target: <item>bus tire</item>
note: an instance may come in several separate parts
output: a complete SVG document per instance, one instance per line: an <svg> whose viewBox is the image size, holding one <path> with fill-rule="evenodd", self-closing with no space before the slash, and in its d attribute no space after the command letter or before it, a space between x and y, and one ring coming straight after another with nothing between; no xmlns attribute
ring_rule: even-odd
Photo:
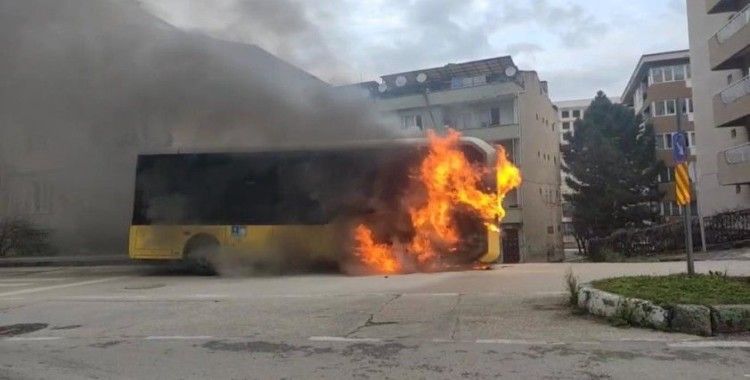
<svg viewBox="0 0 750 380"><path fill-rule="evenodd" d="M206 275L211 275L216 274L214 262L219 253L220 245L218 241L211 235L202 234L191 237L185 245L184 254L185 261L191 271L197 274Z"/></svg>

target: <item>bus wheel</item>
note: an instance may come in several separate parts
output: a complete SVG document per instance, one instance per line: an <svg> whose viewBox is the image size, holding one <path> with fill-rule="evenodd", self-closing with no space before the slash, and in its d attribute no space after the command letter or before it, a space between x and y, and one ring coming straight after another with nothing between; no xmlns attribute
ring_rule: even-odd
<svg viewBox="0 0 750 380"><path fill-rule="evenodd" d="M216 274L214 261L218 255L220 246L217 240L211 236L205 235L197 235L189 240L185 247L185 260L190 270L197 274L208 275Z"/></svg>

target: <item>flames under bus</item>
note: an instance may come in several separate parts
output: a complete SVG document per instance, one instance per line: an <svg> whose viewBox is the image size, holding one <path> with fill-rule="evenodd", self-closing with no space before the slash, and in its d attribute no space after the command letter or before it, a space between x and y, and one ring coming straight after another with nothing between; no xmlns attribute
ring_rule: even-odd
<svg viewBox="0 0 750 380"><path fill-rule="evenodd" d="M285 263L290 266L320 263L340 266L352 261L351 231L356 223L364 222L392 235L408 235L410 230L401 228L404 216L402 195L410 182L411 169L417 167L428 151L426 139L409 139L384 142L351 143L343 146L267 151L177 152L139 155L137 162L134 207L129 239L129 254L132 259L158 261L184 261L202 268L209 268L223 255L250 257L254 263ZM499 234L471 217L458 218L462 241L460 252L452 257L456 265L495 262L501 255ZM467 158L476 165L485 165L489 174L484 185L492 192L495 188L493 170L496 157L496 149L480 139L461 137L460 147Z"/></svg>

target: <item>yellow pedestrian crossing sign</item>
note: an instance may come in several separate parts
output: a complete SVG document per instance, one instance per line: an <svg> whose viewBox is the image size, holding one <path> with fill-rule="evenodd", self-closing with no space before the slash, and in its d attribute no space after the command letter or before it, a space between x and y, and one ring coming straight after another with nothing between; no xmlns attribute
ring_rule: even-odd
<svg viewBox="0 0 750 380"><path fill-rule="evenodd" d="M690 204L691 200L690 183L690 179L688 169L688 164L686 161L675 166L675 170L676 186L675 191L676 197L676 201L680 206L684 206Z"/></svg>

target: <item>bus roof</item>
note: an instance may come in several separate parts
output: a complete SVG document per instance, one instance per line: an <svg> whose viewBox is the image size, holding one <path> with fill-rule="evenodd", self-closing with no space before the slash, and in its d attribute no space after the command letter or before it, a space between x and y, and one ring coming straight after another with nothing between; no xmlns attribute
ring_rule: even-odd
<svg viewBox="0 0 750 380"><path fill-rule="evenodd" d="M399 139L350 141L345 142L329 143L284 144L271 147L238 147L240 146L204 147L197 146L185 147L173 147L152 151L145 151L138 154L140 155L188 154L253 153L293 151L322 151L339 149L340 150L351 150L391 146L414 145L418 146L427 145L428 141L426 138L401 138ZM496 151L494 147L485 141L476 137L461 136L460 141L465 144L472 146L483 152L493 161Z"/></svg>

